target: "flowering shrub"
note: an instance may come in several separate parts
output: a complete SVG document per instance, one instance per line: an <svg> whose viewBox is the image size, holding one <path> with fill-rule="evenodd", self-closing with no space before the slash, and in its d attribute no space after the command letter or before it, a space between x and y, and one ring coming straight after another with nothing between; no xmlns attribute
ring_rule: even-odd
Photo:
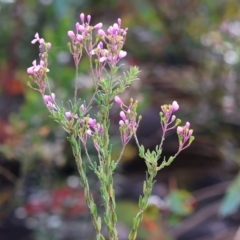
<svg viewBox="0 0 240 240"><path fill-rule="evenodd" d="M68 35L70 39L69 49L73 57L76 69L76 75L74 96L73 101L69 101L70 105L70 110L65 109L63 105L58 104L54 93L52 93L49 87L47 75L49 71L48 66L48 53L52 45L47 42L36 33L35 38L32 43L39 43L40 57L39 65L35 59L30 67L26 70L35 86L29 84L33 89L39 91L49 111L52 118L61 125L68 134L68 139L71 144L73 153L76 161L87 205L91 214L93 224L96 230L96 240L105 239L102 233L102 216L99 215L93 196L89 188L88 180L86 174L86 164L82 159L83 150L87 157L90 167L98 177L100 184L100 190L105 210L103 218L108 230L108 238L112 240L118 239L118 233L116 227L117 221L113 174L121 158L125 148L132 137L135 138L139 151L139 155L145 160L148 174L146 180L143 184L143 196L139 196L139 211L133 220L133 226L129 236L130 240L136 239L137 234L137 230L147 207L149 198L151 194L154 182L154 178L157 174L159 170L170 164L182 150L187 149L194 139L188 121L184 126L179 126L181 121L174 114L179 108L179 104L175 101L171 104L161 106L160 118L163 134L159 145L157 145L154 151L146 150L139 142L136 134L141 118L137 113L138 101L131 99L129 104L125 104L121 99L119 95L137 79L137 75L139 71L137 67L132 67L120 77L118 62L128 54L123 49L128 29L121 28L121 18L104 32L101 22L91 27L91 15L86 16L82 13L80 16L81 23L76 22L75 31L68 31ZM91 99L88 103L78 98L78 69L83 53L88 55L91 74L94 85L94 91ZM109 112L115 102L122 109L119 113L120 118L119 123L119 128L122 145L122 150L118 159L112 159L112 146L110 142L109 132L109 128L111 124L109 117ZM177 129L179 144L178 152L175 155L163 160L159 165L158 161L162 153L162 147L166 132L173 129ZM98 156L98 162L93 162L88 153L87 144L88 140L92 141ZM90 110L93 105L93 101L97 104L98 111L95 117L90 115Z"/></svg>

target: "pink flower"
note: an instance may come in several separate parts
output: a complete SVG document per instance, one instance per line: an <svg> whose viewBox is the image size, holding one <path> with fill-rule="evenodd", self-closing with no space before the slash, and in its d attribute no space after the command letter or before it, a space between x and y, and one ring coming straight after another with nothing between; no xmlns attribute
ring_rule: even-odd
<svg viewBox="0 0 240 240"><path fill-rule="evenodd" d="M68 36L73 39L75 38L75 33L72 31L68 31Z"/></svg>
<svg viewBox="0 0 240 240"><path fill-rule="evenodd" d="M179 126L177 128L177 133L181 134L182 132L183 134L183 128Z"/></svg>
<svg viewBox="0 0 240 240"><path fill-rule="evenodd" d="M103 23L102 25L102 23L99 23L95 25L94 28L94 29L98 29L102 28Z"/></svg>
<svg viewBox="0 0 240 240"><path fill-rule="evenodd" d="M72 118L72 113L70 112L65 112L65 116L68 118Z"/></svg>
<svg viewBox="0 0 240 240"><path fill-rule="evenodd" d="M85 111L86 110L84 105L82 104L80 107L80 108L83 114Z"/></svg>
<svg viewBox="0 0 240 240"><path fill-rule="evenodd" d="M82 22L83 23L84 23L84 19L85 17L84 13L82 13L80 14L80 18Z"/></svg>
<svg viewBox="0 0 240 240"><path fill-rule="evenodd" d="M94 119L90 118L88 122L89 126L94 127L96 124L96 119Z"/></svg>
<svg viewBox="0 0 240 240"><path fill-rule="evenodd" d="M77 41L80 42L85 38L81 35L79 34L78 34L77 35Z"/></svg>
<svg viewBox="0 0 240 240"><path fill-rule="evenodd" d="M122 58L126 56L127 54L127 52L126 51L122 51L122 49L119 53L118 57L121 59Z"/></svg>
<svg viewBox="0 0 240 240"><path fill-rule="evenodd" d="M177 102L175 101L173 101L172 106L172 112L174 112L178 110L179 108L179 106Z"/></svg>
<svg viewBox="0 0 240 240"><path fill-rule="evenodd" d="M117 104L122 105L123 103L120 97L119 96L115 96L114 100Z"/></svg>
<svg viewBox="0 0 240 240"><path fill-rule="evenodd" d="M45 42L43 38L40 38L38 33L36 33L34 37L36 38L32 40L31 43L34 44L37 42L39 42L40 45L44 43Z"/></svg>
<svg viewBox="0 0 240 240"><path fill-rule="evenodd" d="M120 120L119 123L120 126L124 125L124 121L122 120Z"/></svg>
<svg viewBox="0 0 240 240"><path fill-rule="evenodd" d="M120 117L123 118L121 119L125 121L126 120L126 116L124 112L122 110L120 113Z"/></svg>
<svg viewBox="0 0 240 240"><path fill-rule="evenodd" d="M106 35L106 33L101 29L98 30L98 35L102 36L100 37L105 37Z"/></svg>

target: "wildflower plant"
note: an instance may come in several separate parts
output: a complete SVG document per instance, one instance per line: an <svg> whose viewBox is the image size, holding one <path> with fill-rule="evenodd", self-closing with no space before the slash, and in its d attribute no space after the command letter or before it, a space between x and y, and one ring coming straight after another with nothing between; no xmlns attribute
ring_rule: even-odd
<svg viewBox="0 0 240 240"><path fill-rule="evenodd" d="M112 240L118 240L118 234L116 226L117 221L113 174L121 158L125 148L131 138L135 138L140 157L144 159L147 167L147 177L143 184L143 194L139 198L139 211L133 220L133 225L129 235L130 240L136 239L138 228L143 217L143 214L147 207L154 183L154 179L159 171L166 166L170 165L179 153L190 145L194 139L188 121L184 126L179 126L180 121L174 114L179 108L178 103L174 100L172 104L161 106L160 121L163 133L160 143L153 151L147 150L139 143L136 133L140 123L141 117L137 113L138 101L131 99L129 103L125 104L119 96L134 81L138 79L137 76L139 72L138 67L130 67L128 71L119 76L119 61L128 54L123 49L126 38L128 29L121 26L121 18L104 32L101 22L91 27L91 15L86 16L81 12L80 21L75 24L75 31L71 30L67 33L70 39L68 46L76 67L75 87L73 100L69 100L70 108L66 109L63 105L59 105L57 96L50 90L48 82L48 53L52 45L47 42L36 33L32 44L39 43L39 62L34 60L31 67L27 68L27 72L30 76L32 82L36 85L29 84L33 89L39 91L51 117L62 126L67 133L77 165L87 205L89 209L96 232L96 240L102 240L108 238ZM83 53L88 56L92 80L94 84L94 91L91 99L87 102L78 98L78 78L79 66ZM118 159L112 159L112 145L110 141L109 130L111 123L109 117L109 113L114 103L120 106L119 119L119 126L122 148ZM175 155L165 159L159 164L159 160L162 153L162 147L167 131L177 129L179 145L178 151ZM95 173L100 183L100 190L105 211L103 217L98 213L98 209L90 189L86 171L87 165ZM93 142L98 158L98 162L92 160L89 155L87 145L88 140ZM98 110L95 116L91 116L90 109L94 104L97 105ZM102 235L102 227L104 221L107 228L108 236ZM84 153L88 160L88 165L84 162L82 156Z"/></svg>

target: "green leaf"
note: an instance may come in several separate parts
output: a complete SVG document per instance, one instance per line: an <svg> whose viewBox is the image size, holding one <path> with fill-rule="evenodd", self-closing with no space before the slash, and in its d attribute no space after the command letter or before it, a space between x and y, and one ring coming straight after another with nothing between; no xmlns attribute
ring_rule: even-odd
<svg viewBox="0 0 240 240"><path fill-rule="evenodd" d="M220 207L219 212L221 215L225 217L230 215L237 211L240 206L240 193L239 195L240 189L240 174L239 174L227 191L227 192Z"/></svg>
<svg viewBox="0 0 240 240"><path fill-rule="evenodd" d="M97 225L99 232L101 229L101 218L99 216L97 219Z"/></svg>

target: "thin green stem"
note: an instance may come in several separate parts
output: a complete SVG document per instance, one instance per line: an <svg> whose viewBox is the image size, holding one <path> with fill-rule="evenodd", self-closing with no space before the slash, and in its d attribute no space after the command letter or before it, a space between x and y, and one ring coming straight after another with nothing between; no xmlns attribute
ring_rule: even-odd
<svg viewBox="0 0 240 240"><path fill-rule="evenodd" d="M78 85L78 65L76 65L75 79L75 83L74 98L74 103L76 104L77 103L77 99Z"/></svg>
<svg viewBox="0 0 240 240"><path fill-rule="evenodd" d="M154 165L146 165L148 166L148 170L149 178L148 176L145 183L144 181L143 193L143 197L140 197L139 200L139 210L133 220L133 227L129 235L129 240L135 240L137 236L137 232L140 224L142 220L144 211L145 211L148 205L149 197L151 196L152 190L154 183L154 178L156 175L158 170L157 169L157 164L152 164Z"/></svg>
<svg viewBox="0 0 240 240"><path fill-rule="evenodd" d="M82 186L84 190L84 192L86 203L90 211L92 219L92 221L96 231L96 235L97 239L105 240L103 239L105 239L101 233L101 222L99 225L99 221L101 221L101 220L97 213L97 208L92 195L90 192L89 184L87 179L85 167L81 157L81 152L80 145L77 141L74 136L70 136L69 140L71 144L73 153L75 158L79 173Z"/></svg>

